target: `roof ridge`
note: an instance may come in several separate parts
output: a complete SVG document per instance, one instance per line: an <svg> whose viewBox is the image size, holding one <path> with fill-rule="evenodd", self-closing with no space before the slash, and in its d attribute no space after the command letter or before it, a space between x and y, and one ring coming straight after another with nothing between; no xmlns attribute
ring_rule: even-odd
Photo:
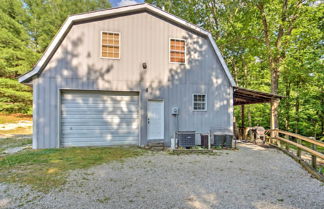
<svg viewBox="0 0 324 209"><path fill-rule="evenodd" d="M109 11L111 10L123 8L136 6L141 5L145 5L154 6L148 3L144 2L142 3L138 3L129 5L114 7L107 8L103 9L99 9L86 12L78 13L69 15L67 18L80 15L89 14L98 12Z"/></svg>
<svg viewBox="0 0 324 209"><path fill-rule="evenodd" d="M213 48L223 68L228 79L232 86L236 86L235 82L226 64L224 59L211 34L211 33L200 27L165 11L160 8L150 4L146 3L138 3L140 4L127 5L127 6L112 8L85 13L73 15L68 17L63 24L60 29L51 42L41 57L32 70L23 75L18 78L19 82L23 83L27 82L35 76L42 72L42 71L55 52L66 35L75 22L81 21L92 20L98 18L114 15L122 14L126 14L130 12L135 11L147 10L153 13L161 16L170 21L172 21L186 28L207 36L210 41Z"/></svg>

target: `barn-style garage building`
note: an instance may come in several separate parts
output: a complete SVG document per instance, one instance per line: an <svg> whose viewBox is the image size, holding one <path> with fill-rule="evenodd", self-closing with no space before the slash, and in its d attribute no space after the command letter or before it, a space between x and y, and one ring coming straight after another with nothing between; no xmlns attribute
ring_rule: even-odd
<svg viewBox="0 0 324 209"><path fill-rule="evenodd" d="M102 146L131 144L136 145L144 145L151 141L162 141L168 146L177 131L192 131L198 136L205 133L233 134L233 89L235 83L210 33L200 28L149 4L135 5L70 16L66 21L40 60L32 70L19 78L19 81L33 87L33 148L49 148L73 146ZM200 144L200 138L196 136L196 143Z"/></svg>

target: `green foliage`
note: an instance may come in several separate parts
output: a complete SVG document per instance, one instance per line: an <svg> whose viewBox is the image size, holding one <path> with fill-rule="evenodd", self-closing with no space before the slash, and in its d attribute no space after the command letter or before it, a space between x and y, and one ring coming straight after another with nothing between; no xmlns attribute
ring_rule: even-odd
<svg viewBox="0 0 324 209"><path fill-rule="evenodd" d="M1 24L0 31L0 112L15 113L32 113L31 105L32 99L31 88L17 82L17 77L31 70L63 23L66 18L70 15L110 7L109 1L103 0L50 0L46 1L42 0L0 0L0 20Z"/></svg>
<svg viewBox="0 0 324 209"><path fill-rule="evenodd" d="M110 8L110 3L106 0L52 0L48 1L40 0L24 0L25 9L31 18L27 25L27 28L32 38L32 42L35 49L38 53L42 53L46 48L65 20L69 15L75 14L101 9Z"/></svg>
<svg viewBox="0 0 324 209"><path fill-rule="evenodd" d="M23 85L20 84L16 79L6 78L0 78L0 112L7 112L11 113L18 112L22 113L31 114L32 98L31 88L27 86Z"/></svg>
<svg viewBox="0 0 324 209"><path fill-rule="evenodd" d="M299 133L308 136L314 136L320 138L324 131L324 81L323 58L324 4L314 0L309 1L289 0L208 0L203 1L195 0L146 0L146 2L154 4L182 18L198 25L211 32L219 47L236 81L238 86L263 91L277 93L285 96L281 103L279 115L280 128ZM269 117L270 107L268 103L260 105L248 105L246 119L248 125L252 126L259 125L269 128ZM235 107L235 115L238 123L240 123L240 107Z"/></svg>

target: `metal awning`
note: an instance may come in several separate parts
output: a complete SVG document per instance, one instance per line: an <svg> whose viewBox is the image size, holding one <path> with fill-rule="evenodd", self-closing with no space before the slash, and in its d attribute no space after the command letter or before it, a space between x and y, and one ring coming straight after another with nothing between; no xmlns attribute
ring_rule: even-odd
<svg viewBox="0 0 324 209"><path fill-rule="evenodd" d="M280 99L284 97L274 94L257 91L243 88L238 87L234 87L234 105L242 105L251 104L266 103L270 103L272 99Z"/></svg>

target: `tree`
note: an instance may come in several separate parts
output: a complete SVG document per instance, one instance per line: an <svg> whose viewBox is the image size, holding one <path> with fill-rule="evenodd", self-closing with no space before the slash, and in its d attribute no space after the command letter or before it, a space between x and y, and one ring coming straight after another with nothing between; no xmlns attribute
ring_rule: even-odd
<svg viewBox="0 0 324 209"><path fill-rule="evenodd" d="M31 89L20 84L14 79L20 75L27 71L26 70L31 68L36 59L36 54L29 46L30 39L27 32L24 27L27 20L27 14L22 8L22 2L18 0L2 0L0 4L0 20L1 24L0 33L0 112L28 112L31 105Z"/></svg>
<svg viewBox="0 0 324 209"><path fill-rule="evenodd" d="M1 24L0 33L0 112L10 112L31 113L32 96L30 87L18 83L17 77L29 71L35 64L63 23L66 18L71 14L81 13L98 9L109 8L111 4L105 0L0 0L0 20Z"/></svg>
<svg viewBox="0 0 324 209"><path fill-rule="evenodd" d="M111 8L109 1L105 0L24 0L24 8L29 15L30 20L26 26L32 39L33 47L38 53L42 53L46 48L63 23L69 15L87 12L102 9Z"/></svg>
<svg viewBox="0 0 324 209"><path fill-rule="evenodd" d="M323 135L324 127L323 104L323 56L323 22L324 6L319 1L289 0L208 0L204 1L192 0L181 1L177 0L146 0L149 2L165 8L165 10L198 25L211 32L225 59L236 81L239 86L264 91L269 91L275 94L281 94L287 97L282 102L279 115L281 127L307 135ZM269 116L268 115L269 109L267 105L254 105L248 108L251 113L252 125L261 125L268 127ZM239 110L235 109L235 115L240 119Z"/></svg>

